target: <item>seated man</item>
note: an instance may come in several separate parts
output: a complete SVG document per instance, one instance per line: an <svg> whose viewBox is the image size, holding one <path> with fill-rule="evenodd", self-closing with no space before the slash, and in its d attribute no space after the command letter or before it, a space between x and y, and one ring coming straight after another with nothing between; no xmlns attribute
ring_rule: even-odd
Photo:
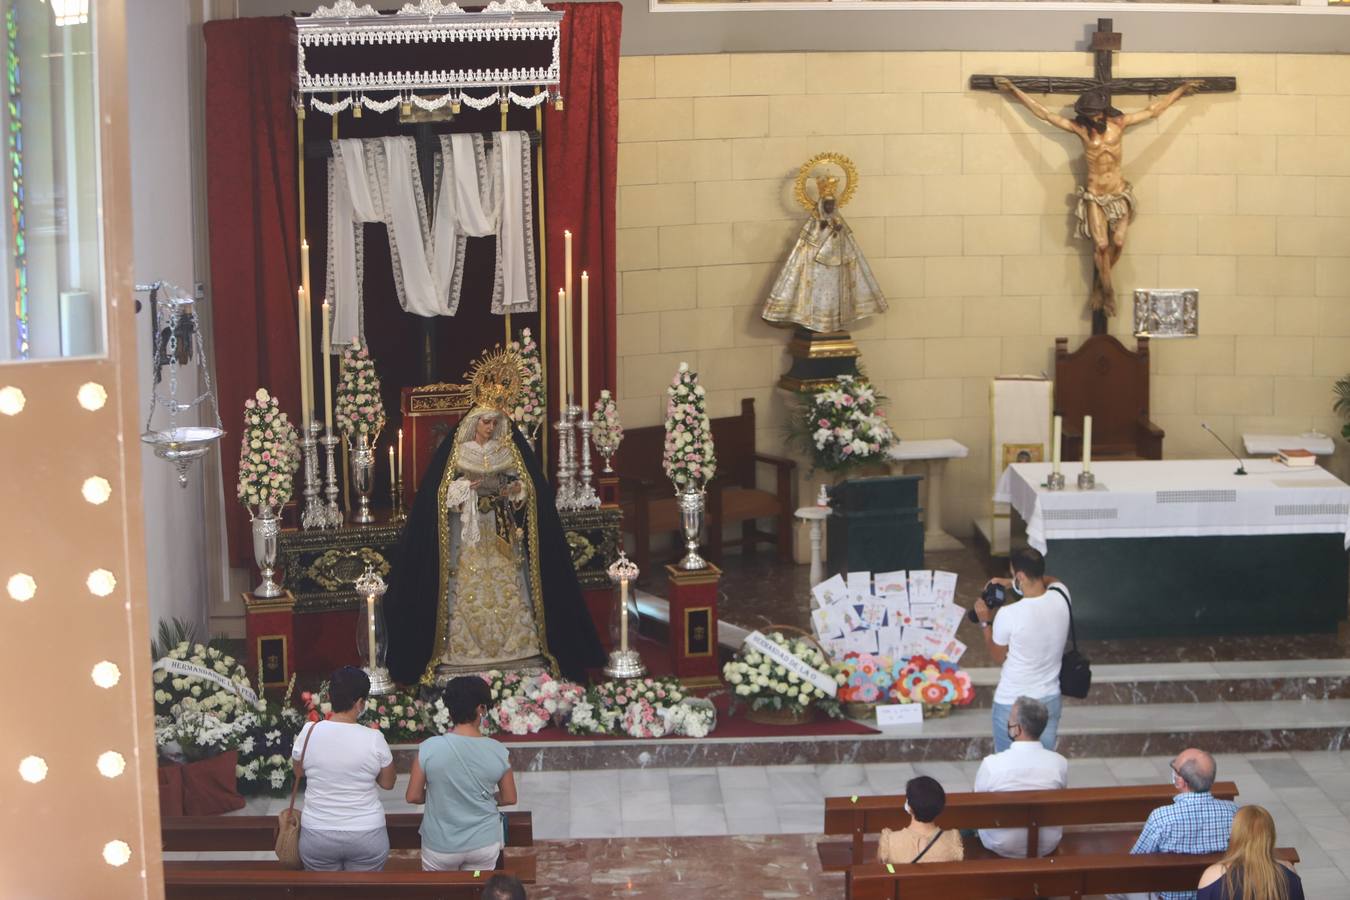
<svg viewBox="0 0 1350 900"><path fill-rule="evenodd" d="M1040 738L1048 722L1049 712L1044 704L1034 698L1018 697L1010 711L1007 729L1012 742L1007 750L990 755L983 760L974 782L975 792L1060 789L1068 787L1068 761L1064 756L1041 745ZM986 848L1002 857L1026 858L1028 842L1027 830L1018 828L980 829L978 838ZM1038 831L1038 855L1046 856L1058 846L1062 836L1062 827L1046 827Z"/></svg>
<svg viewBox="0 0 1350 900"><path fill-rule="evenodd" d="M1149 816L1131 854L1160 853L1206 854L1226 851L1237 806L1233 801L1215 799L1209 792L1216 778L1216 763L1210 753L1189 747L1171 762L1173 787L1179 792L1171 805L1155 809ZM1162 900L1196 900L1196 891L1157 893ZM1147 895L1133 894L1115 897L1141 898Z"/></svg>

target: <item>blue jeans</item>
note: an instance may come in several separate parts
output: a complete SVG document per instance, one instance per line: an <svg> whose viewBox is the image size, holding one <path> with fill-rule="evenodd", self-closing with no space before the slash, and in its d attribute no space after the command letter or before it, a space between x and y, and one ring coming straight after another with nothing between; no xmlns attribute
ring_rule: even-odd
<svg viewBox="0 0 1350 900"><path fill-rule="evenodd" d="M1040 743L1047 749L1054 751L1057 737L1057 731L1062 709L1062 697L1058 693L1052 697L1042 698L1035 698L1046 707L1049 714L1046 727L1040 738ZM1008 734L1008 723L1012 706L994 702L992 709L993 733L995 752L1001 752L1008 749L1012 741Z"/></svg>

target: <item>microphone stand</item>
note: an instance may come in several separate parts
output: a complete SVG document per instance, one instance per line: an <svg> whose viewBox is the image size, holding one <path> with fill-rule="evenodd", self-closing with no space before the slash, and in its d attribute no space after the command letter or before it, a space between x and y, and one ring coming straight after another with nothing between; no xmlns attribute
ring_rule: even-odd
<svg viewBox="0 0 1350 900"><path fill-rule="evenodd" d="M1244 476L1248 474L1242 460L1223 439L1206 424L1202 422L1200 427L1212 435L1237 462L1238 466L1234 473L1235 475Z"/></svg>

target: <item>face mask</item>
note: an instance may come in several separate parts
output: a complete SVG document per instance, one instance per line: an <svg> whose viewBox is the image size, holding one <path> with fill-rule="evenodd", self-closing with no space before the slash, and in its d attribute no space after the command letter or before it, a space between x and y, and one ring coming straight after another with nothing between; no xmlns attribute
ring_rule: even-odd
<svg viewBox="0 0 1350 900"><path fill-rule="evenodd" d="M1022 597L1024 593L1020 583L1014 574L1011 583L1012 590L1018 597Z"/></svg>
<svg viewBox="0 0 1350 900"><path fill-rule="evenodd" d="M912 811L907 801L904 806L904 810L906 814L912 816Z"/></svg>

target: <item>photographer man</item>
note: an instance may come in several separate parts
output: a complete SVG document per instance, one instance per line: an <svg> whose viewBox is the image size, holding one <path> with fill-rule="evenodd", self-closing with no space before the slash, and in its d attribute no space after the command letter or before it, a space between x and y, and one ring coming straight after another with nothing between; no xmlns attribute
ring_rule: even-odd
<svg viewBox="0 0 1350 900"><path fill-rule="evenodd" d="M1045 572L1044 556L1038 551L1028 547L1015 550L1010 555L1011 578L994 578L986 585L1002 585L1009 593L1006 604L993 611L983 598L976 601L974 611L983 631L985 644L993 660L1002 666L993 704L993 734L996 753L1006 751L1012 743L1008 727L1010 710L1019 696L1031 697L1044 705L1049 715L1039 741L1045 749L1054 750L1061 712L1060 667L1068 636L1070 618L1068 588Z"/></svg>

